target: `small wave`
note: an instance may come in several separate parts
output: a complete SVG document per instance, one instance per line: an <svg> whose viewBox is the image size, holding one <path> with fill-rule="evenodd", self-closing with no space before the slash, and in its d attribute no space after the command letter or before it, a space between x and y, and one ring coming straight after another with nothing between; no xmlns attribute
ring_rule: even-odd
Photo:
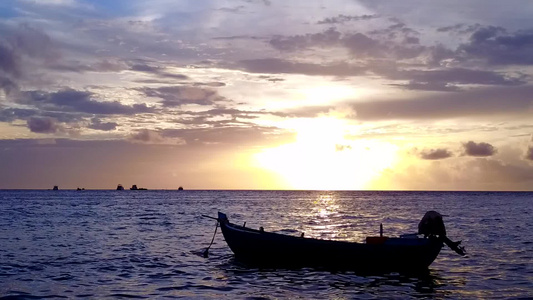
<svg viewBox="0 0 533 300"><path fill-rule="evenodd" d="M138 299L145 299L150 297L145 296L135 295L119 293L115 293L117 294L112 294L108 296L112 297L121 298Z"/></svg>
<svg viewBox="0 0 533 300"><path fill-rule="evenodd" d="M75 277L69 274L62 274L59 276L51 278L52 280L57 281L63 281L70 280L74 278Z"/></svg>
<svg viewBox="0 0 533 300"><path fill-rule="evenodd" d="M234 290L235 288L227 286L219 286L199 285L187 284L182 286L162 287L157 289L157 290L162 291L185 290L189 290L187 289L195 290L193 289L208 290L213 290L217 291L228 292Z"/></svg>
<svg viewBox="0 0 533 300"><path fill-rule="evenodd" d="M10 291L12 292L7 292L7 294L14 294L12 295L4 296L0 297L0 300L18 300L37 299L58 298L67 298L69 297L58 295L33 295L28 293L20 292L16 292Z"/></svg>

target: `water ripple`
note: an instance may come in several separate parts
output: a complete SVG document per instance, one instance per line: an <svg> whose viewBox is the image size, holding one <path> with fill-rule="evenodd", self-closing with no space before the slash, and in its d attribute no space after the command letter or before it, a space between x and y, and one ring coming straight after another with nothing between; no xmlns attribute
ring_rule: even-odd
<svg viewBox="0 0 533 300"><path fill-rule="evenodd" d="M533 214L532 193L480 193L415 192L223 191L147 191L143 193L108 191L86 191L82 193L67 191L0 191L0 299L87 298L183 298L270 299L274 298L315 299L436 298L440 299L493 298L527 298L533 296L531 285L533 252L532 219L523 217ZM236 261L219 232L205 259L202 254L211 240L216 223L200 216L204 214L215 216L218 211L227 212L231 220L239 224L247 222L247 226L286 234L354 241L362 241L368 235L376 235L382 222L387 236L416 232L418 221L427 210L436 210L444 214L449 237L462 240L469 254L465 259L445 248L426 274L360 274L353 272L330 272L312 269L286 270L280 269L272 270L248 268Z"/></svg>

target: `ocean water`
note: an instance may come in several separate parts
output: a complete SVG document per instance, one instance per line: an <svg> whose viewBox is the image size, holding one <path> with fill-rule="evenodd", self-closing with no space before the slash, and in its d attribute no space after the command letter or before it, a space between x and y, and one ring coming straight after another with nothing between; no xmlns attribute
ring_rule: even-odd
<svg viewBox="0 0 533 300"><path fill-rule="evenodd" d="M164 299L168 298L219 299L362 299L386 298L393 299L425 298L448 299L525 299L533 297L533 193L437 192L233 191L36 191L0 190L0 299L79 298L133 298ZM363 241L366 236L379 234L379 224L383 223L385 234L390 236L416 232L418 222L427 210L435 210L443 214L449 238L462 241L469 255L462 257L445 247L426 274L410 275L395 273L365 275L354 272L332 272L311 269L271 270L248 268L235 261L220 232L216 234L208 259L201 255L210 242L215 230L215 221L203 218L202 214L215 216L218 211L227 213L231 221L238 224L246 222L246 226L294 234L304 231L306 237L355 241Z"/></svg>

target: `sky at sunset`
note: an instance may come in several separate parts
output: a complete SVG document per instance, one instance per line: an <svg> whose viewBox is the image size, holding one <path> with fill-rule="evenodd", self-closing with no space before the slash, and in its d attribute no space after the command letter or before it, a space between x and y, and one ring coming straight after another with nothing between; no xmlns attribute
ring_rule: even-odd
<svg viewBox="0 0 533 300"><path fill-rule="evenodd" d="M241 0L225 1L115 0L0 0L0 188L59 188L114 189L119 183L128 188L133 184L151 189L199 189L456 190L533 190L533 1L372 1L309 1Z"/></svg>

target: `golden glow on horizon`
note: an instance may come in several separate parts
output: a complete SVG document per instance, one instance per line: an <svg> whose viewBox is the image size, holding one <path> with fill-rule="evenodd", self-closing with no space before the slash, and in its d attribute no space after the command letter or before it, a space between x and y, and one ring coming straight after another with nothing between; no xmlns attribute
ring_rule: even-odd
<svg viewBox="0 0 533 300"><path fill-rule="evenodd" d="M389 143L373 140L357 140L353 141L344 139L347 126L340 120L328 118L300 120L294 127L297 133L297 139L295 143L283 145L275 148L266 149L254 156L260 167L273 171L278 174L294 189L327 190L355 190L368 188L371 181L380 175L381 171L392 166L396 157L397 147Z"/></svg>

